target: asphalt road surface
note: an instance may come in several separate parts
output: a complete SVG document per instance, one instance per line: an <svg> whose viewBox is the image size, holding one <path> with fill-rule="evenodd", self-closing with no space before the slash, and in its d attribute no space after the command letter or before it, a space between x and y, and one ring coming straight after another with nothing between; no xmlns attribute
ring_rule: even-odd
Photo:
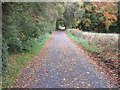
<svg viewBox="0 0 120 90"><path fill-rule="evenodd" d="M23 69L17 78L15 83L13 87L25 88L110 88L115 87L110 81L108 77L105 73L100 70L98 66L92 63L92 58L90 58L86 53L85 55L84 50L80 49L75 43L71 41L69 37L65 34L65 32L60 31L56 31L51 39L47 44L42 52Z"/></svg>

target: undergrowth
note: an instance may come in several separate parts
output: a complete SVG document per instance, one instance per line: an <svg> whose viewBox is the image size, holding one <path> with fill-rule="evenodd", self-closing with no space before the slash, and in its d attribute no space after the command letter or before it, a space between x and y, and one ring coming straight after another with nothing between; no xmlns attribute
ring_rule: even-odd
<svg viewBox="0 0 120 90"><path fill-rule="evenodd" d="M41 36L37 39L36 40L31 42L32 46L32 48L31 46L28 52L26 52L15 54L10 55L8 61L8 65L6 70L4 74L3 73L2 82L2 88L10 88L11 86L14 82L17 76L25 65L26 65L26 63L33 59L38 53L39 55L40 50L42 49L46 42L50 37L52 35L48 34L44 34L46 35Z"/></svg>

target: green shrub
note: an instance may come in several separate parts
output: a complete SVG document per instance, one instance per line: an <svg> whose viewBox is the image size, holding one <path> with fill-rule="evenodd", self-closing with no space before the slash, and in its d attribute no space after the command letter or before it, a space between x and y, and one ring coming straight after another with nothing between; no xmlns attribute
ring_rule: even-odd
<svg viewBox="0 0 120 90"><path fill-rule="evenodd" d="M25 65L37 55L38 55L41 50L44 46L45 44L49 39L51 35L49 34L44 34L46 35L42 35L37 39L33 41L34 40L29 41L32 43L29 43L33 46L29 48L29 52L25 52L16 54L9 55L8 61L9 65L8 63L6 70L6 73L4 73L4 77L2 79L2 87L5 88L11 88L11 84L12 86L15 81L17 76ZM3 55L7 56L4 54L3 54ZM4 50L5 52L5 49Z"/></svg>

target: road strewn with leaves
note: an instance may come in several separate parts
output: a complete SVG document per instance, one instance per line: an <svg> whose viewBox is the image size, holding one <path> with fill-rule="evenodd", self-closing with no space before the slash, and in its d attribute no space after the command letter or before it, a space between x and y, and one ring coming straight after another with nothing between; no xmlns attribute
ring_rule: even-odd
<svg viewBox="0 0 120 90"><path fill-rule="evenodd" d="M85 53L84 54L84 50L83 50L70 40L64 32L60 31L56 31L51 39L47 44L41 53L32 61L22 70L15 83L13 86L14 87L18 87L23 88L21 87L34 88L75 88L92 88L90 87L97 88L101 88L114 87L114 85L110 84L110 83L109 79L105 73L100 70L98 66L93 63L91 58Z"/></svg>

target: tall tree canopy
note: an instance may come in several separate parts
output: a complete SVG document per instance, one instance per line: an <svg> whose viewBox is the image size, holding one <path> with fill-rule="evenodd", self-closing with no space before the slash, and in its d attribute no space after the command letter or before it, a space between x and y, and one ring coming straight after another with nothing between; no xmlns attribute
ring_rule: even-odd
<svg viewBox="0 0 120 90"><path fill-rule="evenodd" d="M56 22L57 18L61 16L64 9L63 4L64 3L58 3L60 4L54 3L48 3L43 2L39 3L25 3L19 2L15 3L7 3L7 2L2 4L3 10L3 20L2 34L3 38L2 49L2 54L3 66L6 66L3 64L5 64L8 54L12 53L16 53L25 51L29 51L29 49L31 46L31 41L33 41L40 36L45 34L46 33L50 33L55 30Z"/></svg>
<svg viewBox="0 0 120 90"><path fill-rule="evenodd" d="M117 28L117 24L118 20L117 21L118 12L118 8L117 3L111 2L107 2L105 3L101 2L91 3L87 2L83 4L85 5L84 6L85 12L82 19L84 27L83 28L84 30L88 30L89 29L90 31L101 32L118 32ZM110 27L116 27L116 29L114 28L114 31L110 29Z"/></svg>

